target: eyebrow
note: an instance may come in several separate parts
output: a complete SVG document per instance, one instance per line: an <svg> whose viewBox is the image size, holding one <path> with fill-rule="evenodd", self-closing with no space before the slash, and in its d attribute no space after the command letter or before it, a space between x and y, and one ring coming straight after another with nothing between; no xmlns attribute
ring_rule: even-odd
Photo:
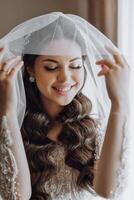
<svg viewBox="0 0 134 200"><path fill-rule="evenodd" d="M71 59L70 62L80 59L82 58L79 57L78 57Z"/></svg>
<svg viewBox="0 0 134 200"><path fill-rule="evenodd" d="M44 59L41 61L45 62L43 61L48 61L56 63L57 63L59 62L53 59L51 59L47 58L49 59ZM72 59L68 62L71 62L82 58L78 57L77 57Z"/></svg>

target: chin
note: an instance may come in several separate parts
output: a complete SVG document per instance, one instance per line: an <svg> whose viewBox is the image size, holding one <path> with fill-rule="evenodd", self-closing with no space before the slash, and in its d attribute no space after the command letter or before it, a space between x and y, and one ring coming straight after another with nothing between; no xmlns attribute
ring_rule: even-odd
<svg viewBox="0 0 134 200"><path fill-rule="evenodd" d="M54 102L56 103L60 106L65 106L71 103L74 98L73 96L73 98L66 100L68 99L64 100L58 100Z"/></svg>

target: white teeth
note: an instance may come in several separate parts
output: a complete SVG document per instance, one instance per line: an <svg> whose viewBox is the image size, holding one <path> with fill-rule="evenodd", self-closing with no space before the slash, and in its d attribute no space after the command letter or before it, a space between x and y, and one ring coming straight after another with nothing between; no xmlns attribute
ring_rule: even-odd
<svg viewBox="0 0 134 200"><path fill-rule="evenodd" d="M70 90L70 87L68 87L63 89L59 88L56 88L58 91L65 92Z"/></svg>

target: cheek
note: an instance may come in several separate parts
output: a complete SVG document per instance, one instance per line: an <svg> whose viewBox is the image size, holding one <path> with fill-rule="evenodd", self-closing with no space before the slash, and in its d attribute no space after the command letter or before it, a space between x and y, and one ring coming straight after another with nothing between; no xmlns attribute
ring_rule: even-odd
<svg viewBox="0 0 134 200"><path fill-rule="evenodd" d="M45 90L46 89L47 91L47 88L51 87L51 86L55 80L55 77L46 73L41 72L43 73L36 75L36 82L39 89L40 90Z"/></svg>
<svg viewBox="0 0 134 200"><path fill-rule="evenodd" d="M75 79L79 85L83 85L84 79L84 70L82 70L80 71L75 73Z"/></svg>

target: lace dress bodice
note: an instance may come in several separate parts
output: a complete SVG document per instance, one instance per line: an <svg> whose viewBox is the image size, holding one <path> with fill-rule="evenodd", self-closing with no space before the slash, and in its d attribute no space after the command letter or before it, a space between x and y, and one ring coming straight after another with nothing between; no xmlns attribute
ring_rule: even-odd
<svg viewBox="0 0 134 200"><path fill-rule="evenodd" d="M79 171L66 165L64 159L65 161L66 149L61 143L57 143L56 147L53 152L49 155L50 159L56 164L56 172L54 176L49 180L42 184L42 189L45 188L46 192L51 194L52 200L102 200L105 198L100 197L90 186L87 190L83 189L78 189L76 182L77 178L79 174ZM4 116L0 123L0 200L21 200L21 199L16 191L16 181L15 181L18 172L15 159L13 154L11 150L11 146L13 142L11 138L11 135L6 122L6 117ZM110 200L122 200L121 196L128 183L127 176L128 178L128 164L127 160L129 152L129 146L130 136L128 130L127 123L124 126L124 135L122 147L122 151L120 157L120 167L117 171L117 182L116 191L113 191ZM104 136L104 132L98 129L98 133L96 143L96 158L99 158L100 153L103 142Z"/></svg>
<svg viewBox="0 0 134 200"><path fill-rule="evenodd" d="M56 172L54 176L48 181L46 181L42 187L45 187L46 192L50 194L53 200L81 200L91 199L92 196L91 193L95 196L98 195L91 189L93 188L89 188L89 191L86 191L78 188L76 184L77 178L79 174L79 171L65 164L65 161L64 161L66 153L65 147L60 143L57 143L57 145L53 152L49 156L50 160L55 163L56 167Z"/></svg>

